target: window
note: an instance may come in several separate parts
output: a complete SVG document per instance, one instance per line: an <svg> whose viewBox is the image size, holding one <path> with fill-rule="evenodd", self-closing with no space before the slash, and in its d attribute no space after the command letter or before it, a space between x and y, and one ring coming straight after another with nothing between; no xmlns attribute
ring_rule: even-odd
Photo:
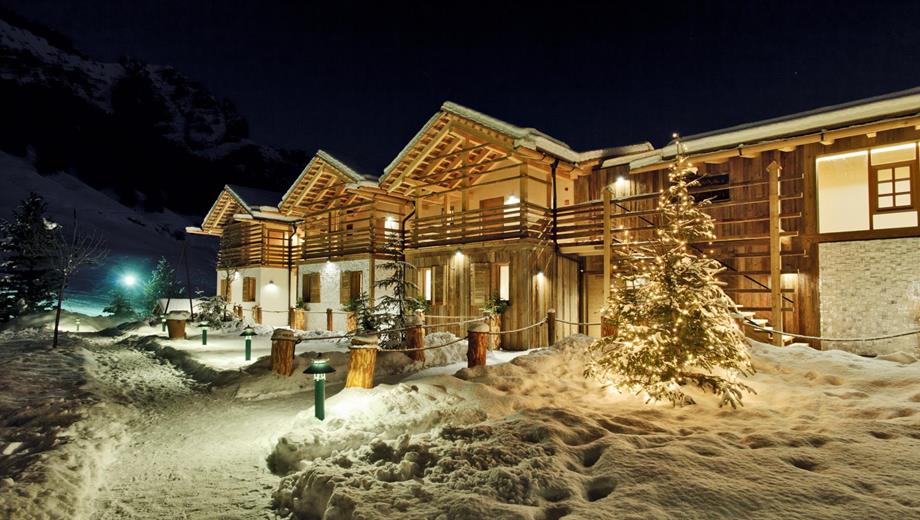
<svg viewBox="0 0 920 520"><path fill-rule="evenodd" d="M320 303L320 292L321 286L320 277L320 273L304 273L302 276L302 300L306 303Z"/></svg>
<svg viewBox="0 0 920 520"><path fill-rule="evenodd" d="M433 268L429 267L419 269L419 283L420 295L422 299L430 303L433 299Z"/></svg>
<svg viewBox="0 0 920 520"><path fill-rule="evenodd" d="M228 301L230 300L230 286L229 281L226 277L220 280L219 295L223 298Z"/></svg>
<svg viewBox="0 0 920 520"><path fill-rule="evenodd" d="M912 191L912 171L915 166L915 161L905 162L872 167L874 188L874 212L895 211L913 208Z"/></svg>
<svg viewBox="0 0 920 520"><path fill-rule="evenodd" d="M700 186L692 191L692 193L696 201L710 200L714 203L730 201L731 197L731 190L727 188L730 182L730 177L728 173L721 173L717 174L704 174L698 178Z"/></svg>
<svg viewBox="0 0 920 520"><path fill-rule="evenodd" d="M362 291L362 271L342 271L340 277L340 303L345 304L352 300L360 298Z"/></svg>
<svg viewBox="0 0 920 520"><path fill-rule="evenodd" d="M497 279L495 284L500 300L510 301L510 264L499 264L495 266L496 277Z"/></svg>
<svg viewBox="0 0 920 520"><path fill-rule="evenodd" d="M254 302L256 299L256 279L253 277L243 277L243 302Z"/></svg>

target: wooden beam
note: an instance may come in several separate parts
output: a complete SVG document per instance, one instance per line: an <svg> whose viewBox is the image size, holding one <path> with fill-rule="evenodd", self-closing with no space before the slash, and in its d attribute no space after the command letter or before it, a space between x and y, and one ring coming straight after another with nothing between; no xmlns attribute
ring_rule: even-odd
<svg viewBox="0 0 920 520"><path fill-rule="evenodd" d="M605 305L610 295L611 279L611 260L612 244L611 221L611 193L606 184L602 187L603 211L603 300Z"/></svg>
<svg viewBox="0 0 920 520"><path fill-rule="evenodd" d="M391 191L400 185L403 178L410 174L418 165L443 139L450 131L451 127L450 123L446 123L432 138L427 145L425 145L419 153L396 178L388 191Z"/></svg>
<svg viewBox="0 0 920 520"><path fill-rule="evenodd" d="M773 328L773 343L777 346L783 346L783 316L782 307L783 302L782 295L780 226L779 178L782 167L774 160L767 167L768 176L769 210L770 218L769 222L770 240L770 283L771 305L771 320Z"/></svg>

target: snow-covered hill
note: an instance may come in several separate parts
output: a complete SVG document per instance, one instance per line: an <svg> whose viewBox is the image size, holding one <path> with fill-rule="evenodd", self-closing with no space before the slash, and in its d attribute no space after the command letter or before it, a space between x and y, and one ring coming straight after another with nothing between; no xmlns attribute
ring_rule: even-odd
<svg viewBox="0 0 920 520"><path fill-rule="evenodd" d="M124 273L132 272L144 278L159 257L163 256L175 263L178 258L183 239L188 241L191 278L194 287L213 292L214 278L213 263L216 257L216 240L184 234L184 226L198 224L198 217L183 216L167 210L156 213L135 210L124 206L112 198L94 189L70 174L39 175L28 161L0 152L0 176L4 181L4 189L0 191L0 218L9 219L15 206L32 191L42 195L48 203L51 219L70 227L76 209L81 229L98 231L106 240L110 255L103 267L81 272L73 285L67 307L91 314L99 313L107 301L106 295ZM180 265L179 273L184 276L184 265Z"/></svg>
<svg viewBox="0 0 920 520"><path fill-rule="evenodd" d="M111 189L121 202L156 210L165 207L188 213L204 213L224 183L231 183L283 190L306 163L306 153L298 150L282 150L250 141L248 123L229 100L218 97L201 84L169 66L152 65L124 57L116 63L101 62L81 54L68 43L50 35L50 31L0 10L0 97L3 101L4 115L0 131L0 150L30 159L41 173L68 171L96 189ZM200 191L176 190L177 186L192 179Z"/></svg>

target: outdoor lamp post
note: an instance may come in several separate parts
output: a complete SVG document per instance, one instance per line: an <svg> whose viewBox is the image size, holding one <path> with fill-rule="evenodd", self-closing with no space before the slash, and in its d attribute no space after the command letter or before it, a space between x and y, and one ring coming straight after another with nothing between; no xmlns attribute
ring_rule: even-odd
<svg viewBox="0 0 920 520"><path fill-rule="evenodd" d="M76 332L80 332L80 319L78 318L75 319Z"/></svg>
<svg viewBox="0 0 920 520"><path fill-rule="evenodd" d="M164 313L160 315L161 329L162 332L166 332L166 314Z"/></svg>
<svg viewBox="0 0 920 520"><path fill-rule="evenodd" d="M246 326L240 336L245 337L245 360L251 360L251 353L252 337L256 334L252 326Z"/></svg>
<svg viewBox="0 0 920 520"><path fill-rule="evenodd" d="M200 322L199 325L198 325L202 332L201 339L202 337L202 345L207 345L207 335L209 326L207 322Z"/></svg>
<svg viewBox="0 0 920 520"><path fill-rule="evenodd" d="M326 374L334 373L336 370L328 364L328 359L317 357L311 363L304 371L305 374L312 374L314 377L314 401L315 417L320 420L324 420L325 415L324 411L325 391L325 386Z"/></svg>

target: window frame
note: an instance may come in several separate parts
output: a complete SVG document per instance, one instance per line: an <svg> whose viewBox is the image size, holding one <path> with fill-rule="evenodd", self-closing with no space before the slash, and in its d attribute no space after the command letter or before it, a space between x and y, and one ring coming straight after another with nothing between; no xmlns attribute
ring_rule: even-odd
<svg viewBox="0 0 920 520"><path fill-rule="evenodd" d="M905 161L893 162L876 165L871 163L868 165L869 171L870 216L879 214L896 213L918 209L917 198L917 192L918 158ZM907 192L898 192L894 190L897 181L894 169L905 166L909 167L909 174L907 178L909 185ZM879 196L891 196L893 200L893 207L879 207ZM910 204L898 206L896 202L896 196L904 194L910 195ZM879 181L878 177L879 171L891 169L892 176L890 181ZM884 183L890 183L893 191L889 194L879 194L879 186Z"/></svg>

